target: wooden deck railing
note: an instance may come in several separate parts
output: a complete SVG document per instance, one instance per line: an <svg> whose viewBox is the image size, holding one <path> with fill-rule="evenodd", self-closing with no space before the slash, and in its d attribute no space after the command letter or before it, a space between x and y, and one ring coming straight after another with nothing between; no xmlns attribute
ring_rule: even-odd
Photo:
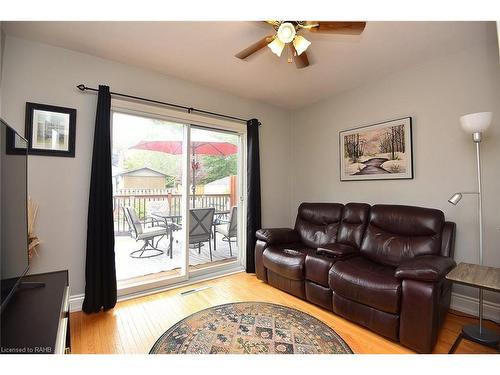
<svg viewBox="0 0 500 375"><path fill-rule="evenodd" d="M140 194L136 195L124 194L117 194L113 196L114 225L115 235L119 235L128 234L129 230L123 211L122 207L129 206L134 209L141 220L144 220L151 215L151 213L157 211L166 212L170 215L181 215L181 200L182 196L179 194ZM224 211L230 209L230 194L204 194L202 195L195 195L194 207L199 208L214 207L216 211ZM193 197L189 195L190 207L193 208Z"/></svg>

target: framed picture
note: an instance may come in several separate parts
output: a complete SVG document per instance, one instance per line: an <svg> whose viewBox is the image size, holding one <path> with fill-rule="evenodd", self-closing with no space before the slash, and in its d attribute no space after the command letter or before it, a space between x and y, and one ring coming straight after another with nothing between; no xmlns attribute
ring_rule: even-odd
<svg viewBox="0 0 500 375"><path fill-rule="evenodd" d="M11 155L25 155L27 151L27 144L26 140L22 138L15 132L11 129L7 127L5 137L6 135L6 154Z"/></svg>
<svg viewBox="0 0 500 375"><path fill-rule="evenodd" d="M76 117L76 109L26 102L26 137L28 140L28 154L47 156L53 156L74 157L75 153Z"/></svg>
<svg viewBox="0 0 500 375"><path fill-rule="evenodd" d="M412 124L411 117L403 118L347 130L340 132L340 181L400 179L413 179L412 140Z"/></svg>

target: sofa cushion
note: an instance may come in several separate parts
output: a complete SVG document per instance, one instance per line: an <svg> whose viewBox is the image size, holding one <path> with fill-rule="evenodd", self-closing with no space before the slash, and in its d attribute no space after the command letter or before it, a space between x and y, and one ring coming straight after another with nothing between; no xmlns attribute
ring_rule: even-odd
<svg viewBox="0 0 500 375"><path fill-rule="evenodd" d="M344 206L341 224L340 224L337 238L337 242L354 247L358 249L360 248L363 236L368 222L370 209L370 205L363 203L349 203Z"/></svg>
<svg viewBox="0 0 500 375"><path fill-rule="evenodd" d="M329 287L336 293L344 297L379 310L395 314L399 312L401 293L401 281L394 276L394 268L378 264L362 257L355 257L344 261L336 262L330 270L329 279Z"/></svg>
<svg viewBox="0 0 500 375"><path fill-rule="evenodd" d="M444 215L440 210L417 207L396 205L375 205L371 208L369 224L364 236L360 250L362 255L378 263L395 267L408 260L420 255L436 255L440 253L441 247L441 234L444 223Z"/></svg>
<svg viewBox="0 0 500 375"><path fill-rule="evenodd" d="M302 243L306 246L312 248L317 248L323 245L336 242L338 228L342 217L343 205L336 203L302 203L299 207L295 225L295 229L299 234Z"/></svg>
<svg viewBox="0 0 500 375"><path fill-rule="evenodd" d="M269 245L283 244L283 245L300 242L300 238L298 234L295 230L287 228L271 228L269 229L261 229L256 231L256 238L265 242Z"/></svg>
<svg viewBox="0 0 500 375"><path fill-rule="evenodd" d="M298 249L290 249L271 246L264 250L263 257L263 265L269 270L283 277L293 280L304 280L305 276L304 266L306 255L314 251L315 250L306 248Z"/></svg>
<svg viewBox="0 0 500 375"><path fill-rule="evenodd" d="M334 258L329 257L322 255L315 253L310 253L306 256L305 261L305 277L306 279L327 287L328 287L328 279L329 271L335 262Z"/></svg>

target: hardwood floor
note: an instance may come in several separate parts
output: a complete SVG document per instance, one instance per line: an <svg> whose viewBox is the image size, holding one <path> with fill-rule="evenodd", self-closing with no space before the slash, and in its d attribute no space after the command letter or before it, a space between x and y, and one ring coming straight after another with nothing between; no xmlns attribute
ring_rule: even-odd
<svg viewBox="0 0 500 375"><path fill-rule="evenodd" d="M252 274L241 273L209 281L118 303L113 310L102 313L89 315L79 312L70 314L72 353L147 353L162 333L179 320L199 310L219 304L240 301L266 301L289 306L311 314L332 327L349 345L355 353L412 353L412 351L323 309L285 293L260 281ZM474 322L474 319L449 314L440 332L434 353L447 353L463 325ZM492 349L486 348L475 343L463 340L456 353L497 353ZM180 293L200 286L210 286L210 288L186 295ZM488 327L498 330L499 327L487 322Z"/></svg>

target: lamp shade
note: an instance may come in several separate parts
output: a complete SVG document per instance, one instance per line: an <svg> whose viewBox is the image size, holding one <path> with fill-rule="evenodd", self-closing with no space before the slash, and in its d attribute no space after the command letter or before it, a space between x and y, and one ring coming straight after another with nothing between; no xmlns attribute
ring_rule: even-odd
<svg viewBox="0 0 500 375"><path fill-rule="evenodd" d="M272 42L268 44L268 46L271 50L272 52L278 56L281 56L281 54L285 46L285 42L284 44L279 38L275 38Z"/></svg>
<svg viewBox="0 0 500 375"><path fill-rule="evenodd" d="M457 205L460 201L462 198L462 194L460 193L455 193L449 198L448 202L454 205Z"/></svg>
<svg viewBox="0 0 500 375"><path fill-rule="evenodd" d="M296 52L297 50L297 55L301 55L309 46L312 43L305 38L299 35L297 35L293 41L293 45L294 45Z"/></svg>
<svg viewBox="0 0 500 375"><path fill-rule="evenodd" d="M472 134L476 133L480 133L488 129L491 123L492 119L492 112L480 112L478 113L474 113L465 115L460 118L460 123L464 131Z"/></svg>

